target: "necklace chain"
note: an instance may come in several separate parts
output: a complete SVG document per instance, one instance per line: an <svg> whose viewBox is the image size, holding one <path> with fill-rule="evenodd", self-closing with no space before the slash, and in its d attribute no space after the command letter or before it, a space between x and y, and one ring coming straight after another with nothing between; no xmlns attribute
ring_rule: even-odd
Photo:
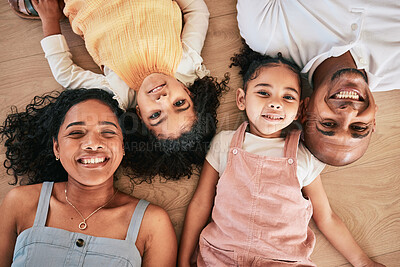
<svg viewBox="0 0 400 267"><path fill-rule="evenodd" d="M87 221L91 216L110 203L118 192L118 188L113 195L106 203L99 207L95 210L89 215L85 218L84 218L82 214L69 200L67 196L67 182L65 185L65 198L67 203L75 209L75 210L80 216L83 220L78 226L80 230L85 230L87 227L86 219Z"/></svg>

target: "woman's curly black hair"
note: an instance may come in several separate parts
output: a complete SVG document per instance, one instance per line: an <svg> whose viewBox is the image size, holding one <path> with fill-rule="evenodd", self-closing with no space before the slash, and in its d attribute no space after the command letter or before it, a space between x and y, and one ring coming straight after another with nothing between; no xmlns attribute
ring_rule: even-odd
<svg viewBox="0 0 400 267"><path fill-rule="evenodd" d="M243 46L238 53L234 54L234 55L231 59L232 62L229 67L236 66L240 68L239 74L243 76L243 88L245 92L249 81L257 78L259 74L259 70L263 67L280 64L284 64L293 71L297 75L299 79L300 87L301 89L302 82L301 73L301 69L294 63L283 57L280 52L276 57L272 57L268 55L263 55L259 53L254 51L242 40Z"/></svg>
<svg viewBox="0 0 400 267"><path fill-rule="evenodd" d="M71 107L83 101L90 99L97 99L108 105L119 119L123 112L118 106L117 101L112 98L112 95L103 90L97 89L76 89L74 90L67 90L60 92L55 91L41 96L36 96L23 112L19 112L14 105L11 109L12 113L8 115L2 126L0 126L0 136L6 148L6 158L4 165L8 174L14 176L14 180L11 184L15 185L19 182L21 184L31 184L40 183L46 181L66 181L68 175L59 161L56 161L53 151L53 139L57 140L59 129L63 122L66 114Z"/></svg>
<svg viewBox="0 0 400 267"><path fill-rule="evenodd" d="M131 168L132 173L130 174L141 178L140 182L146 181L150 183L155 175L159 175L167 179L176 180L183 177L190 177L195 166L198 171L203 163L211 140L215 134L217 122L217 109L220 103L219 100L223 92L228 90L229 75L226 73L224 79L219 83L216 78L210 76L206 76L200 79L196 79L192 85L188 87L194 104L194 108L197 118L190 131L183 133L178 139L159 139L149 130L140 121L135 114L131 113L134 118L134 126L140 129L134 134L128 136L127 145L130 148L125 157Z"/></svg>

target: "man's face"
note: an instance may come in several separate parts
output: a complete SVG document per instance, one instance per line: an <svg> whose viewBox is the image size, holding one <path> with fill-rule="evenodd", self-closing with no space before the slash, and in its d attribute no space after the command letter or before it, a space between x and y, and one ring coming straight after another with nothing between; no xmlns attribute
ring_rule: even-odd
<svg viewBox="0 0 400 267"><path fill-rule="evenodd" d="M304 135L305 142L310 151L319 159L328 164L336 166L341 166L352 163L361 157L365 152L368 146L371 135L375 128L375 116L377 109L373 96L369 89L366 79L363 73L355 69L344 69L338 71L332 75L331 79L327 79L316 88L310 98L304 101L303 117Z"/></svg>

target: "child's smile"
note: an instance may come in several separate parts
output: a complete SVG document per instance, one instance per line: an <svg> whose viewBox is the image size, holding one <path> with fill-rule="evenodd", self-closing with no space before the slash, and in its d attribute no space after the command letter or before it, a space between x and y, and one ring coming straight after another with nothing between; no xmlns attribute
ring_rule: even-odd
<svg viewBox="0 0 400 267"><path fill-rule="evenodd" d="M250 132L261 137L279 137L282 129L288 126L297 118L301 92L300 83L299 79L296 73L284 65L271 64L260 68L248 82L246 92L239 87L237 94L237 104L240 110L246 110L250 126Z"/></svg>

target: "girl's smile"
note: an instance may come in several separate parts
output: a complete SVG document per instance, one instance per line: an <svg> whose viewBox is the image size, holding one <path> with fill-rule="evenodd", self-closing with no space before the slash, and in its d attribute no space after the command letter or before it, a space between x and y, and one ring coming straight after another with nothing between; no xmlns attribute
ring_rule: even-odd
<svg viewBox="0 0 400 267"><path fill-rule="evenodd" d="M301 91L298 75L285 65L281 64L272 64L262 67L256 71L253 78L248 81L246 91L240 88L237 90L237 104L240 110L245 110L249 121L250 128L250 132L261 137L280 137L281 130L289 125L297 118L300 101Z"/></svg>

